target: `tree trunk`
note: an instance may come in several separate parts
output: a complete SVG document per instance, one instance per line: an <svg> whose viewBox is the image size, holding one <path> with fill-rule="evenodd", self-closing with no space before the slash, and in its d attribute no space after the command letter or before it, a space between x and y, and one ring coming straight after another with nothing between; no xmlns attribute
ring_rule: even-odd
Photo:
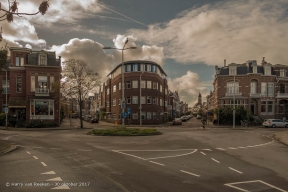
<svg viewBox="0 0 288 192"><path fill-rule="evenodd" d="M82 111L82 102L81 99L79 104L80 110L80 118L79 116L80 120L80 128L83 128L83 124Z"/></svg>

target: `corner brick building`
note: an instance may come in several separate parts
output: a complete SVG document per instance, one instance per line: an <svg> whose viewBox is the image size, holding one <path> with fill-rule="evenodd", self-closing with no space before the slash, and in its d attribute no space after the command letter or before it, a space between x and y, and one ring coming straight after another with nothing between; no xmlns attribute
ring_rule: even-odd
<svg viewBox="0 0 288 192"><path fill-rule="evenodd" d="M60 103L59 101L60 87L56 88L53 84L60 81L61 69L61 57L56 58L55 52L45 51L43 50L39 51L26 48L14 47L10 48L10 64L4 69L8 72L8 84L6 88L6 75L5 71L1 71L1 79L0 79L3 91L0 97L0 104L4 113L6 105L6 90L8 95L8 99L9 115L15 115L18 121L22 121L36 119L51 121L53 121L58 124L60 123Z"/></svg>
<svg viewBox="0 0 288 192"><path fill-rule="evenodd" d="M214 91L207 96L207 101L210 109L217 108L224 105L233 105L233 98L235 93L235 105L243 105L247 111L251 111L252 115L257 116L263 120L269 118L281 118L285 116L287 119L288 113L288 79L287 74L288 66L286 65L277 64L273 65L267 62L263 59L260 66L258 65L256 60L250 60L243 64L238 64L232 63L226 66L226 60L224 60L224 66L222 67L215 66L216 73L213 85L214 85ZM235 90L234 87L234 76L235 78Z"/></svg>
<svg viewBox="0 0 288 192"><path fill-rule="evenodd" d="M130 113L127 117L131 124L140 124L140 117L141 116L143 124L156 124L163 123L168 118L168 113L167 107L169 98L166 74L160 65L154 62L142 60L138 60L134 61L130 61L124 62L124 78L125 86L124 95L126 103L125 113L127 112L127 108L130 108ZM103 93L96 96L98 99L98 107L103 108L107 115L107 122L115 122L121 123L122 119L121 113L122 113L121 105L122 97L122 73L121 75L122 64L120 64L108 74L109 79L106 82L101 89ZM142 104L142 114L140 114L140 100ZM141 99L140 96L140 86L142 88ZM141 77L141 83L140 80L140 75Z"/></svg>

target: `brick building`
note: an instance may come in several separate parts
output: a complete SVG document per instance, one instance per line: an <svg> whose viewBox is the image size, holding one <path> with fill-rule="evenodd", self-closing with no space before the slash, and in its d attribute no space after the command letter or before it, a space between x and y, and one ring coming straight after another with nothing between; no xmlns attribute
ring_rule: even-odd
<svg viewBox="0 0 288 192"><path fill-rule="evenodd" d="M125 67L124 76L125 88L124 95L126 103L126 107L125 111L127 112L127 108L130 108L130 115L126 118L129 119L131 124L140 124L140 100L142 104L142 113L141 115L143 124L157 124L167 120L168 114L168 110L167 110L169 95L166 74L160 65L154 62L141 60L134 61L130 61L124 62L124 69ZM121 75L122 64L120 64L112 70L107 76L109 78L101 88L101 92L95 97L99 99L96 102L99 107L98 109L106 112L107 121L121 123L121 115L122 85L121 87L122 79L122 73ZM140 86L142 89L141 99L140 97ZM141 77L141 83L140 80L140 75Z"/></svg>
<svg viewBox="0 0 288 192"><path fill-rule="evenodd" d="M8 73L8 85L6 89L6 75L5 70L1 72L2 77L0 79L3 91L0 97L3 112L6 105L6 90L8 94L8 99L9 115L15 116L18 121L22 121L34 119L38 119L52 121L56 122L58 125L60 122L60 104L59 99L60 87L56 88L53 84L60 81L61 65L61 57L56 58L55 52L44 51L44 50L39 51L26 48L14 47L10 47L10 62L6 69Z"/></svg>
<svg viewBox="0 0 288 192"><path fill-rule="evenodd" d="M215 66L216 73L213 85L214 85L214 91L206 98L210 104L210 108L216 108L225 105L233 105L233 98L235 94L235 105L242 105L254 115L259 117L263 120L269 118L282 118L284 115L287 119L288 111L288 79L287 74L288 66L286 65L277 64L273 65L267 62L263 59L260 66L258 65L256 60L250 60L243 64L238 64L232 63L226 66L226 60L224 60L224 66L222 67ZM234 85L234 77L235 79L235 88Z"/></svg>

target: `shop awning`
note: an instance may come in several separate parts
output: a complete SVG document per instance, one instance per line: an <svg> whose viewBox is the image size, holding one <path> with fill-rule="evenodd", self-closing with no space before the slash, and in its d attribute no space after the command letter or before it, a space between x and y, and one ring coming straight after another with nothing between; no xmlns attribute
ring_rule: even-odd
<svg viewBox="0 0 288 192"><path fill-rule="evenodd" d="M24 98L11 98L10 96L9 103L9 108L26 108L26 99Z"/></svg>

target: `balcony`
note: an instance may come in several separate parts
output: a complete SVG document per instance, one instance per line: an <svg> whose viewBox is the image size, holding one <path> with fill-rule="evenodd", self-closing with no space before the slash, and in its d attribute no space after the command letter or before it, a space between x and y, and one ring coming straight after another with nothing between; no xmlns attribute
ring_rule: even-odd
<svg viewBox="0 0 288 192"><path fill-rule="evenodd" d="M277 93L276 96L276 98L288 98L288 93Z"/></svg>
<svg viewBox="0 0 288 192"><path fill-rule="evenodd" d="M35 96L49 96L49 89L37 88L35 90Z"/></svg>
<svg viewBox="0 0 288 192"><path fill-rule="evenodd" d="M234 93L225 93L225 96L232 97L234 96ZM237 92L236 91L235 96L241 96L242 94L242 92Z"/></svg>
<svg viewBox="0 0 288 192"><path fill-rule="evenodd" d="M260 98L261 97L261 93L250 93L250 97L253 98Z"/></svg>

